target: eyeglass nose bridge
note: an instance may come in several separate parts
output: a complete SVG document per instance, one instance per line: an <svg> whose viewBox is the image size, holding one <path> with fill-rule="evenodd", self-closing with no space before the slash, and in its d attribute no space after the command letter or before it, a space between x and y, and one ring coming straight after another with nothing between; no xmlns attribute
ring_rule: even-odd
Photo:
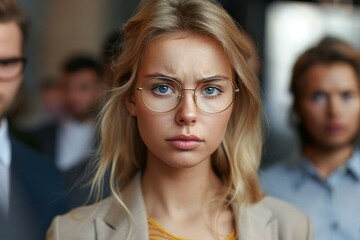
<svg viewBox="0 0 360 240"><path fill-rule="evenodd" d="M193 91L193 99L195 104L197 105L196 101L197 99L197 97L195 93L196 93L196 87L195 89L187 88L183 88L182 87L181 92L180 96L181 98L179 101L180 104L181 100L182 99L183 99L185 95L184 94L183 92L187 90L188 91Z"/></svg>

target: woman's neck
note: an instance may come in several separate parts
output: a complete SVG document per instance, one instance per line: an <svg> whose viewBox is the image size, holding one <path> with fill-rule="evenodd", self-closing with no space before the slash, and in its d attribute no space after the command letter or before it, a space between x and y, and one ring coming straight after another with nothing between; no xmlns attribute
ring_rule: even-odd
<svg viewBox="0 0 360 240"><path fill-rule="evenodd" d="M316 167L320 176L325 179L333 172L349 160L353 151L353 146L351 144L342 147L330 149L328 148L322 148L314 146L309 144L304 146L303 149L304 153L307 157Z"/></svg>
<svg viewBox="0 0 360 240"><path fill-rule="evenodd" d="M218 201L211 201L220 196L223 189L221 181L212 170L209 159L209 163L205 161L196 166L189 168L178 169L167 166L158 162L154 164L148 162L142 180L142 188L147 214L154 219L174 236L183 237L193 239L225 239L234 228L234 223L231 209L225 206Z"/></svg>
<svg viewBox="0 0 360 240"><path fill-rule="evenodd" d="M183 169L176 169L166 166L161 167L148 165L144 172L142 183L143 193L147 209L150 216L166 215L171 218L174 216L187 218L186 216L203 210L204 204L219 194L222 188L221 182L210 167L212 166L202 166L207 164L202 162L200 165L191 168Z"/></svg>

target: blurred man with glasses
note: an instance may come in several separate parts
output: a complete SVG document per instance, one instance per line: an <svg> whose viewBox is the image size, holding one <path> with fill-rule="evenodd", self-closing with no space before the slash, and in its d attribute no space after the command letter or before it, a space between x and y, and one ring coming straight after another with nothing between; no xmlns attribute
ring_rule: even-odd
<svg viewBox="0 0 360 240"><path fill-rule="evenodd" d="M13 137L9 128L10 122L7 121L6 115L16 97L17 93L22 81L26 60L23 54L23 47L26 34L26 19L22 11L14 0L1 0L0 3L0 217L0 239L43 239L45 231L54 215L61 213L66 210L65 205L60 199L62 193L62 183L60 175L50 161L42 158Z"/></svg>

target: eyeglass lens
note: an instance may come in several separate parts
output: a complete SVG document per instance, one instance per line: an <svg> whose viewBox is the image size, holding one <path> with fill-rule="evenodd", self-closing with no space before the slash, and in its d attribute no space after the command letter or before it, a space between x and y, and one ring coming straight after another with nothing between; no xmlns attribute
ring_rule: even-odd
<svg viewBox="0 0 360 240"><path fill-rule="evenodd" d="M141 90L142 99L145 105L150 109L156 112L167 112L177 107L184 95L184 91L190 90L194 92L194 100L197 106L201 111L209 113L217 113L226 110L233 102L235 91L234 85L229 80L223 79L214 79L201 82L197 85L195 89L184 89L174 80L163 78L150 78L145 81L142 87L137 90Z"/></svg>

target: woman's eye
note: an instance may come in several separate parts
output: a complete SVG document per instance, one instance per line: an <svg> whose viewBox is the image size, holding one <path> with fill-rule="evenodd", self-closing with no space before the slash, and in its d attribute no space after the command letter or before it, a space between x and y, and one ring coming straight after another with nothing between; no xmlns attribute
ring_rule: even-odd
<svg viewBox="0 0 360 240"><path fill-rule="evenodd" d="M157 85L159 86L155 86L153 89L154 92L161 95L169 94L173 91L172 90L169 86L165 85Z"/></svg>
<svg viewBox="0 0 360 240"><path fill-rule="evenodd" d="M206 95L210 95L215 96L219 94L221 92L219 88L211 86L212 87L207 87L203 89L205 90L203 90L205 94Z"/></svg>

